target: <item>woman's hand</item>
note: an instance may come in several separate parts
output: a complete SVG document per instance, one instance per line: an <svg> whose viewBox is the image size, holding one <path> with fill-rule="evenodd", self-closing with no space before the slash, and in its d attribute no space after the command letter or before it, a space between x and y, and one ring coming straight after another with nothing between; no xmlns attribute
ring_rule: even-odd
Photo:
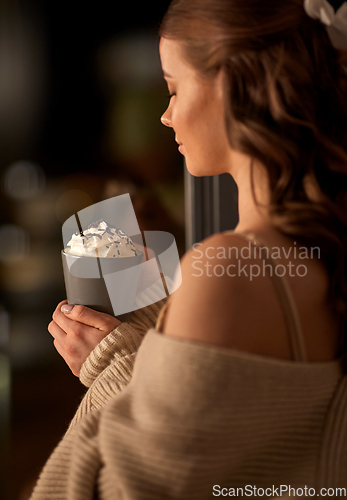
<svg viewBox="0 0 347 500"><path fill-rule="evenodd" d="M54 337L54 345L58 352L64 359L75 376L79 376L80 370L82 365L92 351L98 344L105 337L122 322L118 319L105 313L101 313L82 305L69 305L65 300L59 303L52 316L53 320L49 323L48 328L49 333Z"/></svg>

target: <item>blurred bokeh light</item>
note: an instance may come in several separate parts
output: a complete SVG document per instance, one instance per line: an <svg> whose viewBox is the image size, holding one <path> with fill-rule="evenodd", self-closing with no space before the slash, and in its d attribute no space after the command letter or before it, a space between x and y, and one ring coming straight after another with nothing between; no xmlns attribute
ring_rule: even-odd
<svg viewBox="0 0 347 500"><path fill-rule="evenodd" d="M57 216L60 222L64 223L66 219L76 212L93 204L94 203L91 197L86 193L80 190L76 189L72 189L63 193L59 198L56 203L56 207L55 208Z"/></svg>
<svg viewBox="0 0 347 500"><path fill-rule="evenodd" d="M99 62L101 72L104 78L114 84L140 88L151 86L161 83L162 75L159 57L157 53L157 38L151 32L139 30L114 39L101 46L99 50ZM156 57L153 57L155 53Z"/></svg>
<svg viewBox="0 0 347 500"><path fill-rule="evenodd" d="M0 261L7 264L13 262L17 263L17 262L25 257L29 252L29 245L30 241L29 236L25 230L18 226L13 224L6 224L1 226L0 227Z"/></svg>
<svg viewBox="0 0 347 500"><path fill-rule="evenodd" d="M17 161L10 165L6 170L4 174L3 184L5 193L10 197L16 200L26 200L34 197L45 190L46 181L45 174L42 168L36 163L29 161Z"/></svg>
<svg viewBox="0 0 347 500"><path fill-rule="evenodd" d="M3 278L2 283L5 290L12 293L34 292L51 282L51 271L50 266L47 266L47 258L42 260L43 255L27 255L20 260L21 261L8 263L3 272Z"/></svg>
<svg viewBox="0 0 347 500"><path fill-rule="evenodd" d="M66 298L61 258L62 240L62 224L73 214L109 198L129 193L141 230L166 231L174 234L181 256L185 249L183 170L182 158L178 153L172 131L161 125L160 117L167 105L167 90L160 67L157 29L169 2L124 5L119 16L119 4L105 0L83 6L83 23L80 4L69 2L68 9L53 0L0 0L0 327L0 438L10 443L6 460L8 467L5 479L0 478L0 500L27 500L40 469L65 430L85 389L70 372L64 361L55 350L47 328L57 304Z"/></svg>
<svg viewBox="0 0 347 500"><path fill-rule="evenodd" d="M15 152L19 153L29 147L37 137L42 122L46 101L46 44L42 42L44 36L41 17L37 13L36 17L27 11L29 2L21 2L17 0L0 0L0 127L1 145L0 158L9 158Z"/></svg>

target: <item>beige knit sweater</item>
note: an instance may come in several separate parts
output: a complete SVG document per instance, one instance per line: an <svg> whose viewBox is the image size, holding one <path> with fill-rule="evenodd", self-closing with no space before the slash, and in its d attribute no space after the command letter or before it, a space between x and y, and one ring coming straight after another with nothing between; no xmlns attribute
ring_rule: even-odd
<svg viewBox="0 0 347 500"><path fill-rule="evenodd" d="M104 406L106 402L119 393L128 383L132 377L133 367L136 355L144 336L149 329L155 326L160 313L169 297L162 298L162 282L156 282L145 292L146 300L154 302L150 305L139 309L133 312L128 323L123 322L105 338L92 352L82 366L79 377L82 384L89 388L68 428L70 429L87 413Z"/></svg>
<svg viewBox="0 0 347 500"><path fill-rule="evenodd" d="M341 361L310 363L277 360L239 351L176 339L159 333L170 301L163 300L140 311L133 324L123 323L97 346L83 366L80 379L89 388L67 432L45 465L30 500L86 500L96 498L104 500L192 499L201 500L215 498L222 488L252 487L265 488L289 485L293 488L304 487L320 488L347 487L347 379L342 370ZM143 337L144 332L166 301L155 323Z"/></svg>

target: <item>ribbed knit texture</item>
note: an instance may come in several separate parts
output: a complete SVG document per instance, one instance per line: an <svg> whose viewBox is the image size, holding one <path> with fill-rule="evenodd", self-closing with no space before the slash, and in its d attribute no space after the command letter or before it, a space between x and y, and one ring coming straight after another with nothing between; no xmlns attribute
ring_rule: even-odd
<svg viewBox="0 0 347 500"><path fill-rule="evenodd" d="M147 302L153 302L148 306L140 308L133 312L128 323L124 322L106 336L91 353L82 366L79 377L82 384L90 388L82 400L71 422L68 431L76 424L78 420L91 411L103 407L107 401L117 394L127 385L131 378L136 355L145 333L155 325L161 310L168 300L168 297L158 300L162 295L163 286L161 280L152 284L142 295L142 301ZM136 304L141 305L141 301Z"/></svg>
<svg viewBox="0 0 347 500"><path fill-rule="evenodd" d="M320 363L302 363L278 360L218 347L175 339L150 329L138 350L132 379L122 392L107 402L103 409L90 412L67 433L50 458L35 489L32 500L87 500L93 498L93 484L98 476L99 497L104 500L189 499L203 500L212 498L213 484L228 487L240 487L248 484L264 487L283 484L295 487L321 485L321 473L328 474L332 481L326 487L347 486L347 467L346 452L336 454L333 463L323 457L322 438L330 433L330 422L338 410L334 402L340 401L342 389L345 403L347 395L345 379L339 361ZM346 431L334 445L340 450L347 450Z"/></svg>
<svg viewBox="0 0 347 500"><path fill-rule="evenodd" d="M192 500L214 499L212 486L219 485L224 488L236 488L251 485L261 488L288 486L318 488L347 487L347 379L340 360L318 363L278 360L240 351L174 338L160 333L169 299L157 317L155 328L150 328L144 337L133 327L124 323L94 350L83 368L83 379L89 383L96 375L80 407L78 416L47 462L30 500L163 500L167 499Z"/></svg>

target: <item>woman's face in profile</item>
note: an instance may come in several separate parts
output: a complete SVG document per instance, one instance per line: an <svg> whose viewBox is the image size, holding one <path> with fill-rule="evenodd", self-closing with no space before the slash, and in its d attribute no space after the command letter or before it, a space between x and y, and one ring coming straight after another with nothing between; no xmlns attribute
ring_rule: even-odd
<svg viewBox="0 0 347 500"><path fill-rule="evenodd" d="M226 134L222 78L222 72L212 79L203 78L194 68L185 61L179 41L162 37L160 43L160 56L164 77L167 83L170 96L169 106L161 118L163 124L172 128L175 133L175 139L179 146L180 152L185 156L188 170L193 176L215 175L230 171L231 149Z"/></svg>

